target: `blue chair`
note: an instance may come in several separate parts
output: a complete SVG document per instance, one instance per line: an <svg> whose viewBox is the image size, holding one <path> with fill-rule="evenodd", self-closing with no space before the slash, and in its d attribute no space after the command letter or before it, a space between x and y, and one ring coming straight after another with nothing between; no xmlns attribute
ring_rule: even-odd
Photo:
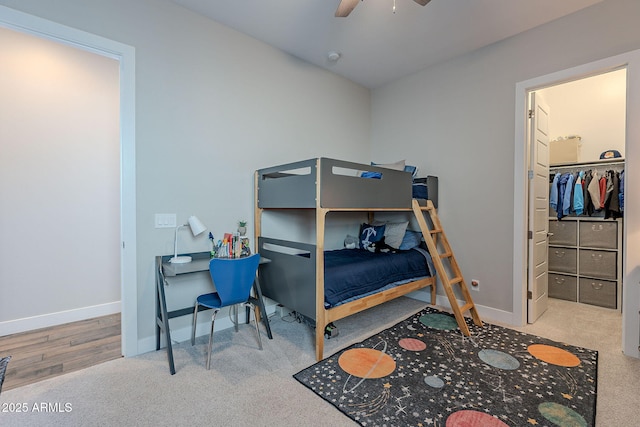
<svg viewBox="0 0 640 427"><path fill-rule="evenodd" d="M259 253L246 257L232 259L228 258L212 258L209 265L210 273L216 292L201 295L197 297L194 309L191 345L195 345L195 336L197 321L197 315L201 308L213 309L206 368L210 370L210 365L215 321L217 313L224 307L233 307L235 312L235 330L238 331L238 323L237 304L250 308L254 308L255 314L255 323L260 351L262 346L258 322L259 315L258 308L249 301L251 291L257 272L260 259Z"/></svg>

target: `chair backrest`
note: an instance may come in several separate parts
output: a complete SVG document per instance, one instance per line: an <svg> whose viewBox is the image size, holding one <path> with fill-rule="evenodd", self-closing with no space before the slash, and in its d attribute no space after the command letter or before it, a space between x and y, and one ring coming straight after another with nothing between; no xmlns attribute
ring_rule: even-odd
<svg viewBox="0 0 640 427"><path fill-rule="evenodd" d="M260 254L256 254L246 257L230 259L231 258L215 258L211 259L209 267L211 276L223 306L246 302L249 298L252 286L255 279L260 259Z"/></svg>

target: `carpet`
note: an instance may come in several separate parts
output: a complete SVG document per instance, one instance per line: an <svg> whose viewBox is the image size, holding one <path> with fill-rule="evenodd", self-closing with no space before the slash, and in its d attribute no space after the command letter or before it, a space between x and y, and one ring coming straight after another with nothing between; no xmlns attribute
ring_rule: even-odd
<svg viewBox="0 0 640 427"><path fill-rule="evenodd" d="M453 315L428 307L418 313L367 339L351 346L295 374L294 378L356 422L364 426L445 426L449 427L560 426L593 426L595 422L597 368L597 352L489 324L479 327L467 320L472 334L469 338L461 334Z"/></svg>

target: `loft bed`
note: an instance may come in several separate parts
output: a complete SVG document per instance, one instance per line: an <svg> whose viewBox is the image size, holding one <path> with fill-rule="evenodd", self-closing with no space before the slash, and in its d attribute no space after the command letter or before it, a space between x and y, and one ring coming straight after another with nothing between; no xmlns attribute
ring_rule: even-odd
<svg viewBox="0 0 640 427"><path fill-rule="evenodd" d="M272 261L260 271L263 295L315 321L316 360L322 360L325 328L332 322L423 288L430 287L431 305L436 303L436 277L430 265L434 260L439 276L444 273L438 250L431 244L428 251L408 250L390 254L377 254L362 250L345 249L325 252L325 231L326 217L329 212L367 212L371 223L375 212L413 212L428 243L433 241L424 221L423 212L434 206L431 202L424 201L420 204L412 198L412 175L406 172L326 158L318 158L258 170L255 174L255 233L258 253ZM410 258L414 261L399 261L417 264L422 259L423 270L406 273L401 280L379 283L367 291L347 289L348 299L342 300L343 289L335 292L334 284L348 281L335 272L335 264L347 263L341 256L347 252L363 255L372 266L382 264L379 258ZM315 209L316 244L312 244L262 237L262 215L265 210L284 210ZM355 268L351 263L345 274L353 280L351 287L358 288L361 283L353 279ZM375 175L375 179L363 177L363 170ZM376 272L373 277L387 277L386 273ZM456 316L460 326L462 320Z"/></svg>

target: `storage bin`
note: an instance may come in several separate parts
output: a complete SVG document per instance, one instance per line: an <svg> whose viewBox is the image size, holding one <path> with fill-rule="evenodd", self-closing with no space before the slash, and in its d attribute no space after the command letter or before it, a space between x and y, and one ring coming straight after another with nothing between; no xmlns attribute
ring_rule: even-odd
<svg viewBox="0 0 640 427"><path fill-rule="evenodd" d="M581 278L579 282L579 302L609 308L617 308L617 283L595 279Z"/></svg>
<svg viewBox="0 0 640 427"><path fill-rule="evenodd" d="M551 165L555 164L576 163L579 161L579 152L580 138L570 138L561 140L551 141L550 144L549 161Z"/></svg>
<svg viewBox="0 0 640 427"><path fill-rule="evenodd" d="M562 274L549 273L548 278L548 293L549 297L572 301L577 301L577 279L575 276L561 275Z"/></svg>
<svg viewBox="0 0 640 427"><path fill-rule="evenodd" d="M549 237L549 244L554 245L558 245L577 246L577 225L576 221L568 220L564 220L560 221L556 220L549 220L549 233L552 233Z"/></svg>
<svg viewBox="0 0 640 427"><path fill-rule="evenodd" d="M580 249L578 257L579 259L579 270L581 276L587 276L595 278L610 279L615 280L617 277L617 253L615 252L592 250L586 250Z"/></svg>
<svg viewBox="0 0 640 427"><path fill-rule="evenodd" d="M581 221L579 226L580 244L581 247L585 247L611 249L616 249L617 245L618 223L611 221Z"/></svg>
<svg viewBox="0 0 640 427"><path fill-rule="evenodd" d="M577 274L577 249L560 247L549 247L548 259L549 263L548 267L550 271L566 273Z"/></svg>

